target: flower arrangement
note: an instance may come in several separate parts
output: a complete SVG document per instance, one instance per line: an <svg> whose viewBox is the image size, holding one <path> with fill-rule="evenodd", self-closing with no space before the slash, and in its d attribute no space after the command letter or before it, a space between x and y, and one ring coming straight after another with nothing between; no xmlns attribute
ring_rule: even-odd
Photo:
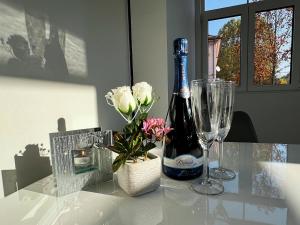
<svg viewBox="0 0 300 225"><path fill-rule="evenodd" d="M158 141L162 141L164 137L172 128L167 127L163 118L148 118L148 113L158 98L154 94L152 90L152 86L145 82L138 82L131 88L128 86L124 86L113 89L105 95L108 104L114 107L119 114L127 121L127 125L123 128L122 132L117 132L114 136L114 145L109 147L110 149L118 154L113 163L113 172L117 171L128 159L136 163L139 159L144 160L148 160L148 151L156 146L155 143Z"/></svg>

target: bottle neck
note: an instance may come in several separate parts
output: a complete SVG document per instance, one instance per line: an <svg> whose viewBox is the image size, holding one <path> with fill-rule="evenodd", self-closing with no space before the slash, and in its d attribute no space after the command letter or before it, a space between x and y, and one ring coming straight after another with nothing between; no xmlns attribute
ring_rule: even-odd
<svg viewBox="0 0 300 225"><path fill-rule="evenodd" d="M188 62L187 61L187 55L175 55L175 59L174 57L175 63L175 77L174 88L173 93L175 93L179 95L183 98L188 98L190 97L189 84L188 85L187 66Z"/></svg>

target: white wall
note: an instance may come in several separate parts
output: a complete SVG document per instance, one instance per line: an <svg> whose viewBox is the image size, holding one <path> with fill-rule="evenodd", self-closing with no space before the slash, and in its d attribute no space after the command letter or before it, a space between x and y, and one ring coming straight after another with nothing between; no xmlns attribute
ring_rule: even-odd
<svg viewBox="0 0 300 225"><path fill-rule="evenodd" d="M160 98L159 102L155 105L152 111L153 115L165 117L173 88L174 82L173 42L176 38L185 37L189 40L189 79L195 78L195 39L194 0L131 0L132 29L133 53L133 61L134 81L136 82L144 80L149 82L155 89Z"/></svg>
<svg viewBox="0 0 300 225"><path fill-rule="evenodd" d="M252 119L258 136L259 142L272 143L300 143L299 131L300 123L299 117L300 113L300 91L283 91L281 92L259 92L237 93L236 96L236 110L242 110L247 112Z"/></svg>
<svg viewBox="0 0 300 225"><path fill-rule="evenodd" d="M167 25L166 4L166 0L132 0L131 3L132 29L132 40L133 62L134 82L147 81L153 86L156 94L160 97L159 101L155 104L150 113L155 116L164 117L167 111L168 103L168 73L167 62L168 58L167 45Z"/></svg>
<svg viewBox="0 0 300 225"><path fill-rule="evenodd" d="M10 53L5 53L7 46L0 45L0 63L0 141L1 145L0 170L14 169L14 155L21 150L25 151L25 146L29 144L42 144L49 150L49 133L57 131L57 119L65 118L67 130L95 127L100 126L106 129L120 129L124 122L114 110L106 104L104 96L110 89L121 85L130 84L127 12L126 0L101 0L97 1L67 0L63 2L54 0L44 1L42 5L37 1L26 1L30 10L36 15L43 17L51 16L53 24L60 29L65 30L67 36L71 38L64 58L74 64L68 75L57 69L56 73L23 73L22 69L17 73L7 65L5 59L14 58ZM0 0L0 8L4 9L2 16L6 15L5 20L0 18L0 37L6 42L8 37L3 35L9 33L21 35L28 39L23 5L19 5L18 1ZM0 175L0 199L3 195L2 184L2 178ZM77 69L85 74L78 75L71 72ZM52 60L58 60L57 56L52 52Z"/></svg>
<svg viewBox="0 0 300 225"><path fill-rule="evenodd" d="M195 79L195 0L184 0L186 1L178 0L167 0L167 23L168 45L168 65L169 87L169 95L172 93L174 85L175 71L173 52L173 42L176 38L183 37L188 39L189 50L188 57L188 74L189 80Z"/></svg>

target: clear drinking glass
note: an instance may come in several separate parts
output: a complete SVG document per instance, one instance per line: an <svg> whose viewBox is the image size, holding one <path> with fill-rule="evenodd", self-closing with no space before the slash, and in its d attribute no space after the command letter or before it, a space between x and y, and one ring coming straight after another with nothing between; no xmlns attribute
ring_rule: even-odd
<svg viewBox="0 0 300 225"><path fill-rule="evenodd" d="M201 80L193 80L191 83L191 97L193 116L194 121L199 142L204 151L203 178L201 178L199 182L192 185L193 190L201 194L214 195L222 193L224 189L223 185L219 182L210 178L209 179L208 166L209 149L216 138L218 133L218 129L220 120L220 114L222 105L223 81L207 80Z"/></svg>
<svg viewBox="0 0 300 225"><path fill-rule="evenodd" d="M220 122L219 126L218 133L216 140L218 143L219 148L218 151L218 156L219 166L220 167L211 169L209 173L211 177L218 179L229 180L231 180L235 178L235 172L229 169L227 169L222 166L223 156L224 151L223 150L223 143L230 129L232 119L235 91L235 86L234 82L229 81L225 81L224 84L223 102L223 106L221 109Z"/></svg>
<svg viewBox="0 0 300 225"><path fill-rule="evenodd" d="M223 142L227 135L230 129L231 125L232 118L235 93L235 86L234 82L229 81L225 81L223 85L224 85L223 100L223 106L221 109L220 121L219 125L218 134L216 140L217 141L219 146L218 151L218 163L219 167L217 168L212 168L209 173L210 173L210 176L217 179L230 180L235 178L235 172L229 169L227 169L222 166L223 156Z"/></svg>

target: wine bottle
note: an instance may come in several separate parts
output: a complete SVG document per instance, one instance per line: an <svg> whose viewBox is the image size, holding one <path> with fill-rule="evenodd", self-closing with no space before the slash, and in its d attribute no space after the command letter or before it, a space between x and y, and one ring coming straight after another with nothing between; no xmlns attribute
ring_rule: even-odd
<svg viewBox="0 0 300 225"><path fill-rule="evenodd" d="M203 152L198 140L192 116L190 93L187 74L188 52L188 41L184 38L179 38L174 41L175 80L173 92L167 115L168 124L173 130L166 135L163 161L163 165L162 165L164 174L174 179L183 180L193 179L201 175L203 170L202 160Z"/></svg>

